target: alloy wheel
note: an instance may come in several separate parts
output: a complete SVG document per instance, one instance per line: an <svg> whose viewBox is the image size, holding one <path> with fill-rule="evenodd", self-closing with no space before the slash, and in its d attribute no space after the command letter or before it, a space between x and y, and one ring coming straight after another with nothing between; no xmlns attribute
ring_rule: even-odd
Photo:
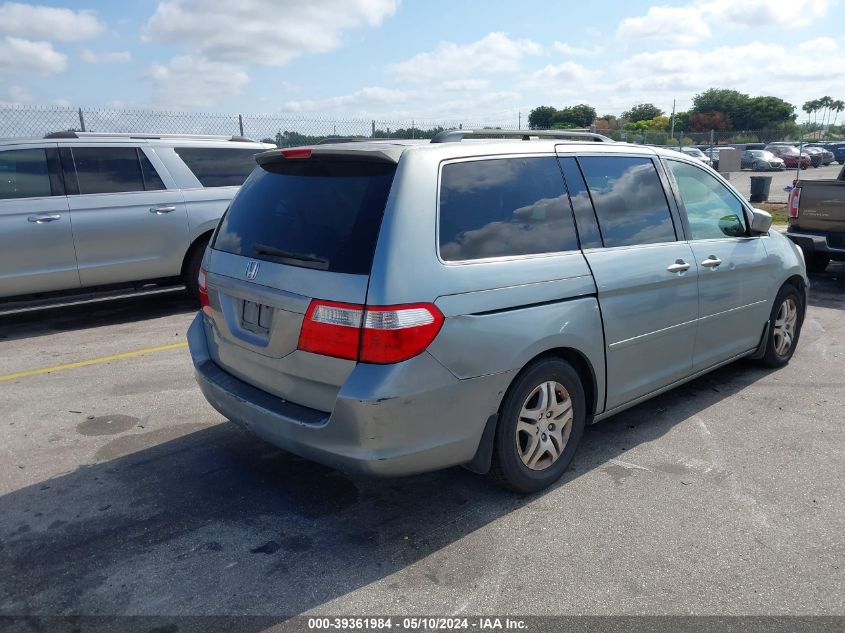
<svg viewBox="0 0 845 633"><path fill-rule="evenodd" d="M774 350L781 357L786 356L792 346L795 337L798 315L798 307L794 297L790 296L783 301L778 310L773 329Z"/></svg>
<svg viewBox="0 0 845 633"><path fill-rule="evenodd" d="M536 387L530 392L521 409L516 429L516 447L521 460L526 467L537 471L546 469L556 462L564 451L570 436L573 424L573 409L570 395L564 386L555 381L546 381Z"/></svg>

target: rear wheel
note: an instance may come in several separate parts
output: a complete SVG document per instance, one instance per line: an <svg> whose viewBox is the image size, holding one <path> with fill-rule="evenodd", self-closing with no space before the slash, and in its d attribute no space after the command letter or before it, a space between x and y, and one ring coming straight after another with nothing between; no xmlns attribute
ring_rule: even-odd
<svg viewBox="0 0 845 633"><path fill-rule="evenodd" d="M807 270L810 272L819 273L824 272L830 262L830 256L826 253L805 253L805 259Z"/></svg>
<svg viewBox="0 0 845 633"><path fill-rule="evenodd" d="M183 282L189 294L199 303L199 289L198 280L199 272L209 239L210 238L206 237L197 242L192 248L188 255L184 266L183 277Z"/></svg>
<svg viewBox="0 0 845 633"><path fill-rule="evenodd" d="M782 287L777 296L770 316L768 337L766 351L761 360L762 364L771 367L780 367L787 364L794 353L799 338L804 315L804 305L798 290L789 283Z"/></svg>
<svg viewBox="0 0 845 633"><path fill-rule="evenodd" d="M566 362L556 358L546 358L533 363L519 376L509 390L502 404L496 432L493 460L490 476L498 485L517 492L529 493L541 490L558 480L571 462L583 433L586 416L586 406L584 390L577 372Z"/></svg>

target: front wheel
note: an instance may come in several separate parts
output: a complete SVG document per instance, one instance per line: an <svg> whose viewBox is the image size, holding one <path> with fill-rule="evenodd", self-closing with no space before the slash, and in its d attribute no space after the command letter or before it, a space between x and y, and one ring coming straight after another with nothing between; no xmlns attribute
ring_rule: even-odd
<svg viewBox="0 0 845 633"><path fill-rule="evenodd" d="M798 290L792 284L786 284L781 289L776 298L770 315L769 328L766 351L761 360L762 364L769 367L781 367L787 364L794 353L799 338L804 316L804 304Z"/></svg>
<svg viewBox="0 0 845 633"><path fill-rule="evenodd" d="M572 460L583 433L586 417L586 403L583 386L577 373L569 364L559 358L546 358L531 364L513 383L502 403L496 433L493 460L489 476L500 486L521 493L530 493L544 489L559 479Z"/></svg>

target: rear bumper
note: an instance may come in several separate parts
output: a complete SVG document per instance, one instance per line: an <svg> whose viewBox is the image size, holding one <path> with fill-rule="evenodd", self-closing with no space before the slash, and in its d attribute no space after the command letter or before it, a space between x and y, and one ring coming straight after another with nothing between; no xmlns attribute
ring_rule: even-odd
<svg viewBox="0 0 845 633"><path fill-rule="evenodd" d="M824 253L829 255L833 258L839 260L845 259L845 248L839 248L830 245L827 238L827 234L796 231L791 228L787 229L786 236L808 254L819 253Z"/></svg>
<svg viewBox="0 0 845 633"><path fill-rule="evenodd" d="M236 378L214 363L209 354L203 317L200 312L189 328L188 341L198 383L204 395L212 406L234 423L275 445L301 456L339 469L381 476L400 476L436 470L470 462L476 453L487 419L494 414L515 371L460 381L427 353L395 365L358 364L341 389L332 413L321 412L285 401Z"/></svg>

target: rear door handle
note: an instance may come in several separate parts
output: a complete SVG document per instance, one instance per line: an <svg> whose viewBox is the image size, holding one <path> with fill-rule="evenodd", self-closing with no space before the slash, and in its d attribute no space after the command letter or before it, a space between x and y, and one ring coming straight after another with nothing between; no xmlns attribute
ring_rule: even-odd
<svg viewBox="0 0 845 633"><path fill-rule="evenodd" d="M712 255L700 263L702 266L710 268L715 268L719 266L723 261Z"/></svg>
<svg viewBox="0 0 845 633"><path fill-rule="evenodd" d="M33 223L42 224L52 222L61 219L61 215L57 214L51 215L34 215L27 217L28 221Z"/></svg>
<svg viewBox="0 0 845 633"><path fill-rule="evenodd" d="M150 213L161 215L169 213L175 211L176 207L174 206L156 206L158 207L153 207L149 209Z"/></svg>
<svg viewBox="0 0 845 633"><path fill-rule="evenodd" d="M682 259L678 259L675 263L667 267L666 271L673 273L681 273L686 271L690 268L690 264L686 262Z"/></svg>

